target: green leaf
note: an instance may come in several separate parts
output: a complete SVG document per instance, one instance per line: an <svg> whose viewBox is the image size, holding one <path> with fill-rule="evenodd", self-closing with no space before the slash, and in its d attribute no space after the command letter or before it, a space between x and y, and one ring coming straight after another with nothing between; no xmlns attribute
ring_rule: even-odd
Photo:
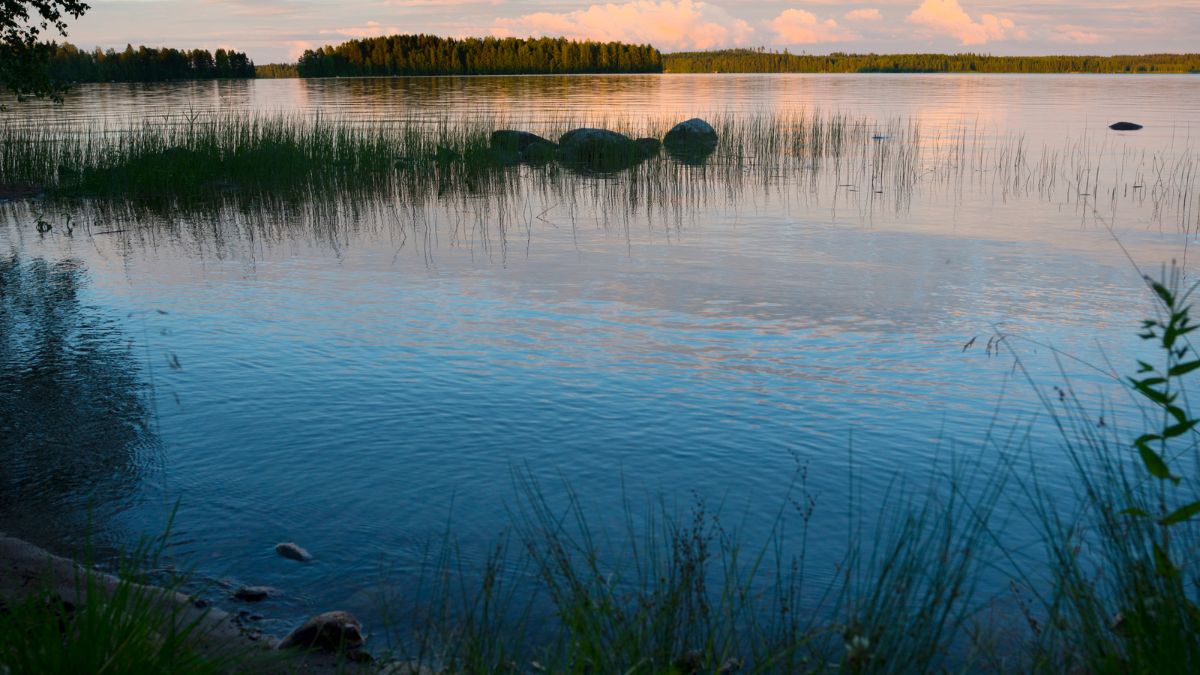
<svg viewBox="0 0 1200 675"><path fill-rule="evenodd" d="M1179 364L1171 368L1168 372L1168 377L1178 377L1193 371L1200 367L1200 360L1194 360L1189 362Z"/></svg>
<svg viewBox="0 0 1200 675"><path fill-rule="evenodd" d="M1177 406L1169 405L1165 408L1178 422L1183 423L1189 421L1189 419L1186 412Z"/></svg>
<svg viewBox="0 0 1200 675"><path fill-rule="evenodd" d="M1188 520L1200 514L1200 501L1196 501L1179 508L1160 521L1161 524L1168 526Z"/></svg>
<svg viewBox="0 0 1200 675"><path fill-rule="evenodd" d="M1165 577L1172 578L1176 576L1178 572L1177 568L1163 549L1156 543L1154 545L1154 552L1155 564L1157 573Z"/></svg>
<svg viewBox="0 0 1200 675"><path fill-rule="evenodd" d="M1175 393L1170 395L1165 393L1140 384L1135 384L1135 389L1147 398L1153 402L1163 406L1171 405L1176 397Z"/></svg>
<svg viewBox="0 0 1200 675"><path fill-rule="evenodd" d="M1173 294L1161 283L1152 281L1151 286L1153 290L1168 307L1174 307L1174 299Z"/></svg>
<svg viewBox="0 0 1200 675"><path fill-rule="evenodd" d="M1140 439L1135 443L1143 462L1150 474L1154 477L1161 480L1170 480L1177 484L1181 480L1171 474L1166 464L1159 454L1154 451L1144 440Z"/></svg>
<svg viewBox="0 0 1200 675"><path fill-rule="evenodd" d="M1146 518L1151 517L1149 513L1139 508L1131 507L1118 512L1122 515L1126 515L1141 518Z"/></svg>
<svg viewBox="0 0 1200 675"><path fill-rule="evenodd" d="M1138 360L1138 364L1139 366L1138 373L1150 372L1154 371L1154 367L1150 364L1146 362Z"/></svg>
<svg viewBox="0 0 1200 675"><path fill-rule="evenodd" d="M1188 420L1171 426L1164 429L1162 435L1164 439L1176 437L1183 435L1193 428L1200 420Z"/></svg>

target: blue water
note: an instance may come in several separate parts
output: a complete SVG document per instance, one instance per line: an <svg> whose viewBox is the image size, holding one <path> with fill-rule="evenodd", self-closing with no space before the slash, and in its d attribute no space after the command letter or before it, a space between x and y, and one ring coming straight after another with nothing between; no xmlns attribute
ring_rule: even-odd
<svg viewBox="0 0 1200 675"><path fill-rule="evenodd" d="M1120 244L1147 270L1185 255L1187 215L1128 199L1103 211L1037 195L1009 195L985 183L950 195L920 191L908 208L863 210L789 186L771 192L747 188L673 224L626 213L618 222L588 211L574 217L542 195L528 195L535 218L504 235L451 222L452 207L416 224L377 209L346 217L328 231L274 218L256 227L227 214L221 222L135 223L125 235L37 235L30 226L39 207L16 203L0 210L0 253L20 262L73 260L81 283L69 339L99 346L136 383L119 385L144 406L122 443L132 458L124 479L57 491L40 485L42 465L32 460L11 479L33 503L5 503L0 527L72 552L87 538L81 512L95 511L90 535L117 545L160 530L177 504L170 557L207 580L276 586L285 592L267 606L268 629L315 610L345 608L372 617L371 588L408 581L430 545L449 530L476 563L512 521L515 475L528 471L561 506L567 482L580 494L599 531L617 535L624 499L657 495L686 507L695 493L723 507L749 541L765 539L801 465L818 500L813 573L828 578L844 542L854 474L860 514L879 510L888 485L917 486L953 466L991 468L1003 448L1035 454L1050 488L1064 480L1066 461L1037 394L1070 382L1107 425L1138 427L1137 411L1112 379L1070 358L1127 373L1146 349L1136 337L1137 322L1154 308ZM1154 149L1190 131L1198 94L1188 78L870 78L662 78L646 96L663 103L652 114L673 114L698 83L715 83L702 108L729 109L728 90L778 103L782 91L818 92L823 106L880 116L919 114L933 100L943 100L947 121L988 109L1000 139L1010 118L1043 120L1028 132L1037 142L1055 143L1096 116L1129 118L1117 107L1070 119L1080 104L1074 85L1129 91L1157 106L1138 110L1150 133L1119 142ZM255 83L209 92L221 108L312 105L312 87L335 88L351 114L379 101L348 83ZM145 91L160 109L194 104L194 85ZM116 86L101 88L101 117L145 102ZM422 98L405 87L381 99L401 111L460 99ZM513 79L545 109L570 86ZM292 540L314 552L314 564L300 566L274 555L274 543ZM16 371L32 360L29 347L8 341L0 366ZM491 78L453 89L486 102L497 88ZM624 88L612 110L633 114L642 90ZM627 82L603 77L566 106L585 106L596 89ZM61 458L75 452L71 436L41 449ZM1010 335L999 355L984 350L997 332ZM1037 110L1061 103L1062 118L1039 119ZM87 382L95 371L74 365L66 375ZM1025 446L1002 438L1032 429ZM1034 377L1033 387L1014 365L1016 356ZM36 114L81 115L71 107ZM1014 538L1034 536L1017 524Z"/></svg>

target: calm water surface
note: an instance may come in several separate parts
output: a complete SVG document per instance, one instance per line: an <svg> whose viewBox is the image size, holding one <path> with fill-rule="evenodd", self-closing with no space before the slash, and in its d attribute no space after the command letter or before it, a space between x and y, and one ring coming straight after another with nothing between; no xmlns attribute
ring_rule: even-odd
<svg viewBox="0 0 1200 675"><path fill-rule="evenodd" d="M622 495L661 494L686 505L693 492L724 504L751 540L763 538L800 464L818 498L817 542L844 542L852 472L863 512L877 510L890 483L919 484L950 465L990 467L1004 448L1023 452L1052 485L1066 465L1034 390L1014 369L1015 350L1046 395L1069 376L1080 395L1118 434L1140 428L1136 410L1108 377L1072 359L1128 372L1144 351L1134 332L1152 306L1126 253L1149 270L1185 256L1197 220L1195 190L1156 201L1147 184L1195 180L1194 131L1200 131L1200 80L1190 77L859 75L455 78L82 86L63 108L22 106L14 113L38 124L105 124L207 111L313 113L362 121L480 116L554 129L564 119L629 119L820 110L880 120L916 120L930 145L964 129L985 161L952 187L929 179L903 200L840 188L836 180L733 187L708 178L696 203L664 218L643 210L607 209L586 194L623 179L580 180L579 203L530 192L503 228L487 209L452 205L413 216L397 205L364 205L331 213L143 221L78 214L92 232L36 234L37 204L0 206L0 259L8 259L0 303L12 331L0 341L0 370L8 384L0 443L6 453L0 527L68 551L78 550L89 527L102 541L121 543L159 529L178 503L172 556L207 579L278 586L286 592L268 611L282 624L311 611L340 607L372 616L371 586L408 580L427 545L449 528L476 560L510 521L514 470L529 470L557 501L569 479L603 530L619 523ZM1087 198L1065 178L1053 189L1011 189L995 164L1016 143L1032 154L1072 146L1096 166L1107 197ZM295 539L317 556L307 567L277 558L271 547ZM63 304L40 309L7 289L52 293ZM831 574L841 543L818 552L817 574ZM1109 132L1106 124L1126 119L1147 125L1137 135ZM996 332L1008 333L1011 350L989 355L984 346ZM29 335L68 346L52 357ZM994 439L1030 429L1025 444ZM1019 523L1013 540L1033 536ZM1076 175L1077 161L1056 171Z"/></svg>

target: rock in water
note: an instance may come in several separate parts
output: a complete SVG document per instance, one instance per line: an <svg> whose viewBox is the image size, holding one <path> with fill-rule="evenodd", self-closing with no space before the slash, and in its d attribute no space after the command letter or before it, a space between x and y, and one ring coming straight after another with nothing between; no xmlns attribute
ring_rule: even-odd
<svg viewBox="0 0 1200 675"><path fill-rule="evenodd" d="M1134 131L1142 129L1142 125L1130 122L1121 121L1110 125L1109 128L1113 130L1124 131Z"/></svg>
<svg viewBox="0 0 1200 675"><path fill-rule="evenodd" d="M717 149L718 137L714 128L706 122L698 118L694 118L675 125L664 138L663 143L671 157L681 162L691 164L701 164Z"/></svg>
<svg viewBox="0 0 1200 675"><path fill-rule="evenodd" d="M311 554L303 548L292 542L284 542L276 545L275 549L276 553L283 557L302 562L307 562L312 560Z"/></svg>
<svg viewBox="0 0 1200 675"><path fill-rule="evenodd" d="M497 130L492 133L490 143L493 154L505 163L511 163L511 160L539 163L552 160L556 153L558 146L549 140L530 132L514 130Z"/></svg>
<svg viewBox="0 0 1200 675"><path fill-rule="evenodd" d="M710 150L715 149L719 140L714 128L704 120L698 118L694 118L675 125L664 137L663 143L669 150L676 149L691 149L706 148Z"/></svg>
<svg viewBox="0 0 1200 675"><path fill-rule="evenodd" d="M646 137L647 138L639 138L634 141L642 150L645 157L653 157L659 154L662 144L658 139Z"/></svg>
<svg viewBox="0 0 1200 675"><path fill-rule="evenodd" d="M233 594L236 599L248 602L258 602L266 599L276 591L272 588L263 586L242 586Z"/></svg>
<svg viewBox="0 0 1200 675"><path fill-rule="evenodd" d="M314 616L286 636L279 644L280 649L297 648L314 648L331 651L342 650L353 650L362 646L365 641L359 621L350 613L343 611L331 611Z"/></svg>
<svg viewBox="0 0 1200 675"><path fill-rule="evenodd" d="M639 145L627 136L613 131L591 128L582 128L569 131L560 138L560 152L562 161L578 169L599 172L610 172L630 168L646 158L644 152Z"/></svg>

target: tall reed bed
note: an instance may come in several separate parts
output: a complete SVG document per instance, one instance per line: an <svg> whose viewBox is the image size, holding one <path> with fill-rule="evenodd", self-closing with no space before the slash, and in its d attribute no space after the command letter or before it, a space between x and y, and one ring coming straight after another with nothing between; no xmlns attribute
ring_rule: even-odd
<svg viewBox="0 0 1200 675"><path fill-rule="evenodd" d="M379 198L414 207L488 197L502 205L532 191L575 202L580 191L603 193L608 215L653 209L678 220L691 210L738 198L749 190L777 191L811 199L840 194L872 209L885 204L903 213L917 195L961 197L967 188L1002 198L1030 196L1087 209L1127 202L1150 205L1155 221L1173 221L1189 232L1200 219L1200 156L1184 139L1176 146L1153 151L1122 145L1107 136L1068 138L1059 146L1032 147L1022 135L1001 136L959 123L929 130L912 119L878 120L815 110L753 115L723 113L708 117L722 139L715 153L704 161L677 162L666 153L623 171L581 174L555 162L529 167L520 166L489 148L490 133L499 128L525 128L553 139L569 129L584 126L608 128L636 137L662 137L676 120L652 117L597 116L584 119L551 119L527 123L484 115L363 123L295 115L173 116L119 129L33 127L10 121L0 127L0 186L40 186L55 200L130 200L138 206L211 209L215 201L254 204L323 200Z"/></svg>

